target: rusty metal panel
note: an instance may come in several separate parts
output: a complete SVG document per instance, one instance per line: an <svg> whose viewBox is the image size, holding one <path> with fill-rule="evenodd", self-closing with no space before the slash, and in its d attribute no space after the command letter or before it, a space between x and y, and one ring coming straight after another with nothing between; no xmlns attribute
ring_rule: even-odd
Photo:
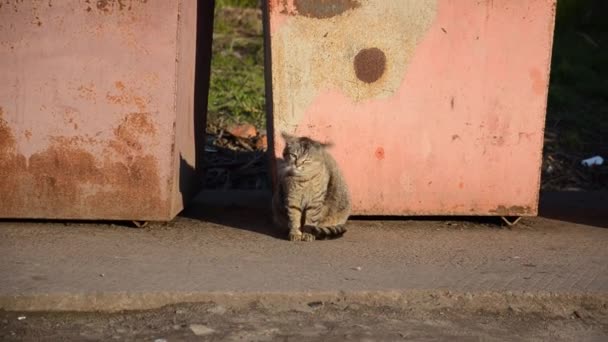
<svg viewBox="0 0 608 342"><path fill-rule="evenodd" d="M268 0L266 11L270 51L268 63L270 69L269 124L271 152L278 158L283 147L279 132L284 131L334 143L333 153L344 172L352 194L354 215L537 215L542 146L556 0L461 0L410 0L396 1L374 0L331 0L320 2L308 0Z"/></svg>
<svg viewBox="0 0 608 342"><path fill-rule="evenodd" d="M105 1L51 0L3 1L0 10L0 144L0 217L17 218L123 219L128 220L169 220L182 208L182 198L173 185L179 182L180 154L185 156L186 164L194 167L192 139L175 140L176 134L194 135L186 130L182 122L193 119L192 105L194 89L193 76L196 39L196 1L109 0Z"/></svg>

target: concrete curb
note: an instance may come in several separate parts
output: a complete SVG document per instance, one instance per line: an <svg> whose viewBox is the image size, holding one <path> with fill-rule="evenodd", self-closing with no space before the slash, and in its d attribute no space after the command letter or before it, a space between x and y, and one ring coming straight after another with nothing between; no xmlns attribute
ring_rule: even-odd
<svg viewBox="0 0 608 342"><path fill-rule="evenodd" d="M9 296L0 296L0 308L9 311L94 311L113 312L125 310L140 310L153 309L172 304L210 302L237 309L253 305L278 311L296 310L301 311L311 311L315 305L336 305L345 307L352 304L391 307L408 310L423 311L447 310L472 311L482 311L490 313L512 312L519 313L534 313L554 317L570 317L575 311L578 315L585 313L608 315L608 293L574 293L570 294L542 292L535 293L527 292L501 292L457 293L445 290L408 290L404 291L306 292L282 293L278 292L260 293L219 292L196 293L190 292L131 293L127 292L113 293L61 293Z"/></svg>

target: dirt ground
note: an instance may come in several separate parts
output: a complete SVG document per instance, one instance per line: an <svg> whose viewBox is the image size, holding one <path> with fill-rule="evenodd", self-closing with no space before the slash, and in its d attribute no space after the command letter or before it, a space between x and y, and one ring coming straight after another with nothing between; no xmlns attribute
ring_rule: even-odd
<svg viewBox="0 0 608 342"><path fill-rule="evenodd" d="M607 259L608 228L603 195L586 200L577 197L542 199L543 214L549 217L557 215L559 219L527 218L509 229L496 218L421 218L404 220L356 218L349 222L349 232L339 240L291 244L273 230L264 209L211 208L204 199L170 223L151 223L143 229L97 222L0 221L0 306L15 311L0 311L0 341L179 341L186 340L231 341L394 341L405 340L428 341L608 341ZM153 308L152 310L103 313L94 310L119 310ZM266 297L265 293L292 293L295 303L286 296ZM378 297L357 295L361 290L385 295ZM199 304L162 305L186 302L194 297ZM443 293L443 297L432 298L424 291L435 290L428 293ZM580 209L567 217L565 208ZM243 202L256 199L242 195ZM78 313L54 310L83 310ZM220 197L211 196L216 204ZM212 296L220 290L224 295Z"/></svg>
<svg viewBox="0 0 608 342"><path fill-rule="evenodd" d="M597 317L576 313L570 317L552 318L528 314L520 314L509 311L499 315L480 312L437 311L423 312L385 307L370 307L354 304L344 307L338 304L310 302L307 310L279 312L255 305L242 309L233 310L210 303L169 306L156 310L107 314L99 313L17 313L0 311L0 341L81 341L91 340L152 341L345 341L395 341L406 340L429 341L608 341L608 317Z"/></svg>

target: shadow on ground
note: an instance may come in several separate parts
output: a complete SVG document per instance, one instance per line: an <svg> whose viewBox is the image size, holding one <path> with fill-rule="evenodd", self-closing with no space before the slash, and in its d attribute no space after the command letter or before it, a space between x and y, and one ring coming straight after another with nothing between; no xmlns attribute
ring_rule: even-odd
<svg viewBox="0 0 608 342"><path fill-rule="evenodd" d="M579 191L548 191L541 192L539 208L539 216L573 223L586 225L603 228L608 228L608 192L602 191L595 192Z"/></svg>
<svg viewBox="0 0 608 342"><path fill-rule="evenodd" d="M272 222L270 204L272 195L266 191L240 191L204 190L196 197L180 215L181 217L208 222L232 228L258 233L280 239L285 239L284 233L275 227ZM478 225L493 229L505 228L506 224L498 217L486 216L351 216L350 221L364 222L368 221L443 222L458 224Z"/></svg>
<svg viewBox="0 0 608 342"><path fill-rule="evenodd" d="M271 215L270 203L271 197L270 193L265 191L226 191L204 190L197 196L179 216L213 223L229 227L248 231L270 236L276 238L284 238L283 234L273 226Z"/></svg>

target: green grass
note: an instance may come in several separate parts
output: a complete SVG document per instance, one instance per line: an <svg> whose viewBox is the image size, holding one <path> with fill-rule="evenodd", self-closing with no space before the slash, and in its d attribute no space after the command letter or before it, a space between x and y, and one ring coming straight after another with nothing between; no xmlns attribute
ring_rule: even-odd
<svg viewBox="0 0 608 342"><path fill-rule="evenodd" d="M253 8L241 9L235 9L231 7L257 7L257 0L222 0L217 2L214 26L213 56L211 66L211 80L209 96L209 120L211 124L240 123L251 123L260 128L265 127L264 90L264 57L262 23L257 10Z"/></svg>

